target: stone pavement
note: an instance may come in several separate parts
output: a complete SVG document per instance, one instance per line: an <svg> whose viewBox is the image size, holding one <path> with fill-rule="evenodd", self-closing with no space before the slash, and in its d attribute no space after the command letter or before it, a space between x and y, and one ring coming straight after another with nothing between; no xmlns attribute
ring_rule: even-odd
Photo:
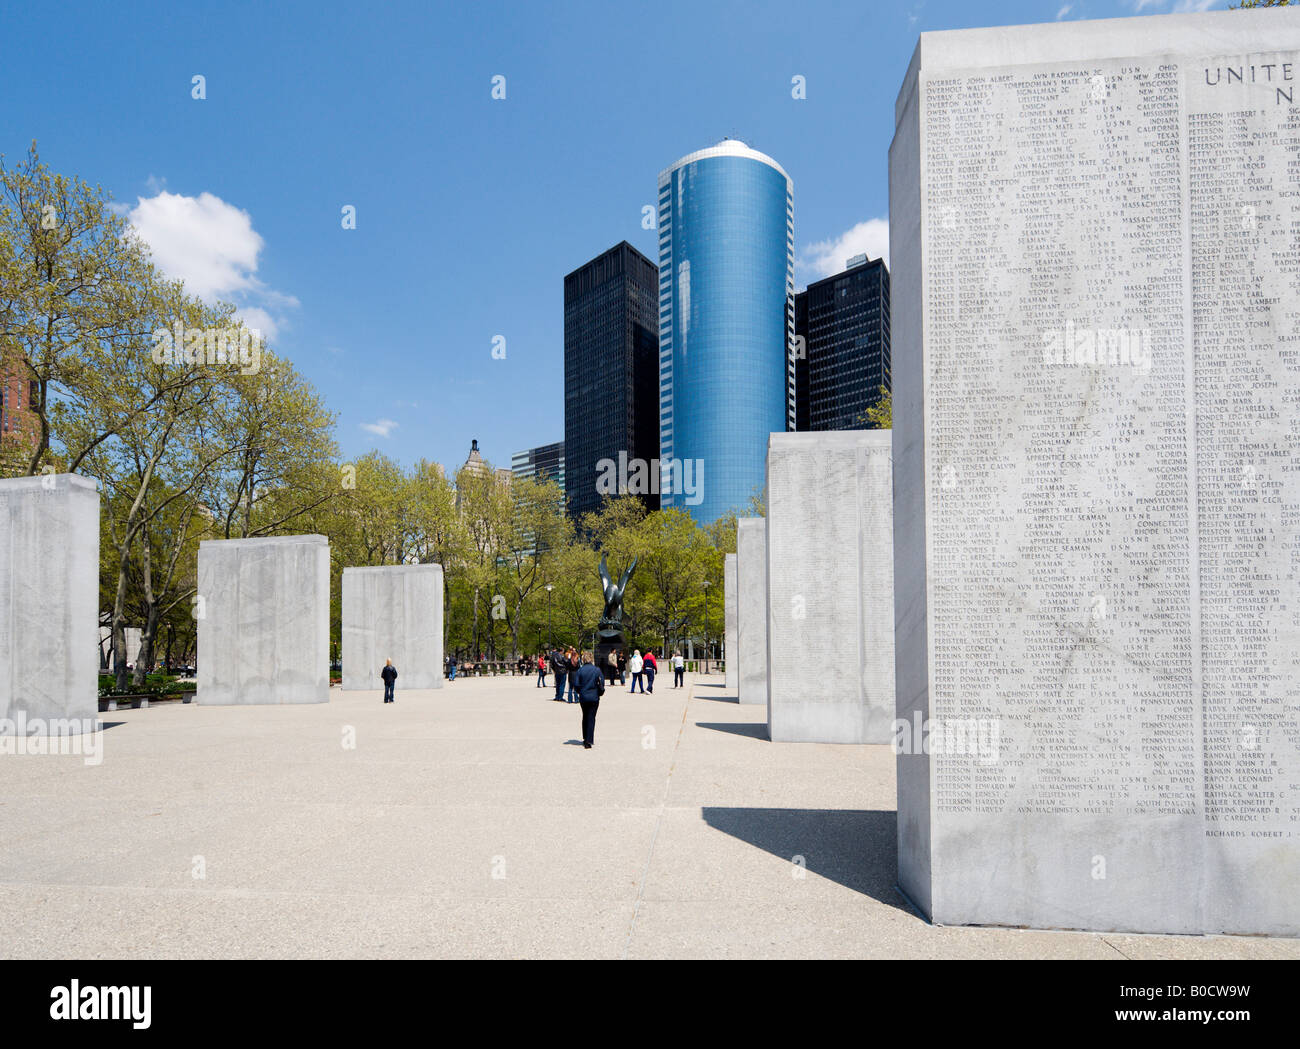
<svg viewBox="0 0 1300 1049"><path fill-rule="evenodd" d="M0 956L29 958L596 957L1177 958L1300 957L1300 940L1147 936L932 927L895 890L894 761L888 747L766 743L763 707L739 707L716 674L675 692L661 673L654 695L607 691L591 752L579 746L579 707L550 701L528 678L458 680L440 691L398 692L396 704L384 705L379 692L332 692L327 706L205 707L177 703L104 715L103 764L88 767L81 756L0 756Z"/></svg>

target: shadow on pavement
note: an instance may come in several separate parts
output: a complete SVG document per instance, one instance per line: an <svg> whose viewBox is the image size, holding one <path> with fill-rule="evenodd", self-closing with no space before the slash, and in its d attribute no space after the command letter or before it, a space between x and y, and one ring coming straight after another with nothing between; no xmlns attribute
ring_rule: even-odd
<svg viewBox="0 0 1300 1049"><path fill-rule="evenodd" d="M768 737L768 727L766 723L716 723L696 722L697 727L735 734L766 741Z"/></svg>
<svg viewBox="0 0 1300 1049"><path fill-rule="evenodd" d="M697 693L693 698L701 699L706 701L739 704L738 696L730 695L722 695L718 696L706 695L700 695Z"/></svg>
<svg viewBox="0 0 1300 1049"><path fill-rule="evenodd" d="M703 807L702 816L710 826L792 863L801 855L808 870L907 913L913 913L896 888L896 812L881 810L843 810Z"/></svg>

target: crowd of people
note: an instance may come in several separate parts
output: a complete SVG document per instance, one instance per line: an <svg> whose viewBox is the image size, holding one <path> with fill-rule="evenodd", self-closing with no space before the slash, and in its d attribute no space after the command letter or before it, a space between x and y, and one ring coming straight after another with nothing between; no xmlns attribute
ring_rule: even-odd
<svg viewBox="0 0 1300 1049"><path fill-rule="evenodd" d="M629 658L625 649L610 649L599 668L591 650L580 651L570 646L536 654L537 688L547 688L547 673L554 673L555 689L553 701L581 704L583 745L587 749L594 747L594 727L597 708L608 684L627 685L629 674L632 682L627 692L653 693L659 662L653 651L647 650L644 655L636 648ZM384 703L394 702L397 671L390 658L383 669ZM674 680L673 689L684 687L685 663L679 650L669 658ZM447 655L444 662L447 681L455 682L459 662L454 655ZM517 666L524 675L533 661L530 657L522 657Z"/></svg>
<svg viewBox="0 0 1300 1049"><path fill-rule="evenodd" d="M632 677L629 692L653 693L655 679L659 669L659 661L652 650L643 654L635 648L630 658L625 650L610 649L597 669L606 683L628 685L628 676ZM547 674L555 674L555 701L566 701L565 689L568 682L567 702L576 702L573 679L582 664L582 653L572 647L537 653L534 663L537 675L536 688L547 688ZM678 650L671 658L670 665L674 673L674 688L684 687L684 660Z"/></svg>
<svg viewBox="0 0 1300 1049"><path fill-rule="evenodd" d="M627 685L631 675L630 692L653 693L659 662L652 650L643 654L636 648L629 658L625 649L610 649L598 668L592 651L569 648L553 648L549 653L539 652L536 657L537 688L547 688L547 673L554 674L555 689L552 701L579 703L583 709L582 727L584 748L589 749L594 745L594 728L596 711L607 684ZM679 650L671 658L670 665L674 672L674 688L684 687L684 661Z"/></svg>

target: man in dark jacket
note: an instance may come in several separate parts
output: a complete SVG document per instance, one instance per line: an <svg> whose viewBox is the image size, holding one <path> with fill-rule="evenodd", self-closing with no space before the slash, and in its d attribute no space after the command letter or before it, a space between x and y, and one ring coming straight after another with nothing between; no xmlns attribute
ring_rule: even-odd
<svg viewBox="0 0 1300 1049"><path fill-rule="evenodd" d="M555 675L555 690L554 701L563 701L568 668L567 659L564 653L557 648L552 650L550 654L551 665Z"/></svg>
<svg viewBox="0 0 1300 1049"><path fill-rule="evenodd" d="M600 698L605 688L604 676L593 664L593 657L591 651L582 651L581 656L581 665L574 675L574 684L582 711L582 727L583 745L585 749L591 749L594 744L594 726Z"/></svg>
<svg viewBox="0 0 1300 1049"><path fill-rule="evenodd" d="M395 681L397 677L397 671L389 658L381 672L381 676L384 682L384 702L388 703L395 702L394 697Z"/></svg>

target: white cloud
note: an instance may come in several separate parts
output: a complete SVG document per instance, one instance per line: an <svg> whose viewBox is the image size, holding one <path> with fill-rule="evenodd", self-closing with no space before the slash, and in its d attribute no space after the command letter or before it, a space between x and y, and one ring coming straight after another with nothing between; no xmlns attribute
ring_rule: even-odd
<svg viewBox="0 0 1300 1049"><path fill-rule="evenodd" d="M1060 7L1056 16L1056 20L1059 21L1063 19L1072 10L1073 4L1067 3Z"/></svg>
<svg viewBox="0 0 1300 1049"><path fill-rule="evenodd" d="M201 193L196 199L164 191L151 198L140 198L128 216L131 223L150 247L158 267L170 277L184 280L188 291L207 300L254 288L259 254L264 244L262 237L253 229L250 215L209 193Z"/></svg>
<svg viewBox="0 0 1300 1049"><path fill-rule="evenodd" d="M155 196L138 198L135 206L119 209L149 247L155 264L168 278L184 280L186 291L208 302L222 300L236 303L239 316L251 326L260 328L267 339L274 340L285 322L284 312L299 305L299 299L268 287L256 278L259 256L266 242L254 228L251 214L206 191L193 198L165 190L165 181L151 175L147 184Z"/></svg>
<svg viewBox="0 0 1300 1049"><path fill-rule="evenodd" d="M888 219L876 218L863 221L836 237L806 245L800 253L797 263L805 279L797 278L797 283L805 284L810 280L816 280L842 271L847 260L856 255L864 253L871 259L883 258L888 266L889 258L889 240Z"/></svg>
<svg viewBox="0 0 1300 1049"><path fill-rule="evenodd" d="M237 309L237 316L247 327L259 330L265 340L274 341L278 335L279 329L277 321L265 310L259 307L244 306Z"/></svg>
<svg viewBox="0 0 1300 1049"><path fill-rule="evenodd" d="M398 428L399 424L393 420L382 418L372 423L361 423L360 428L368 432L385 438L389 437L394 429Z"/></svg>

